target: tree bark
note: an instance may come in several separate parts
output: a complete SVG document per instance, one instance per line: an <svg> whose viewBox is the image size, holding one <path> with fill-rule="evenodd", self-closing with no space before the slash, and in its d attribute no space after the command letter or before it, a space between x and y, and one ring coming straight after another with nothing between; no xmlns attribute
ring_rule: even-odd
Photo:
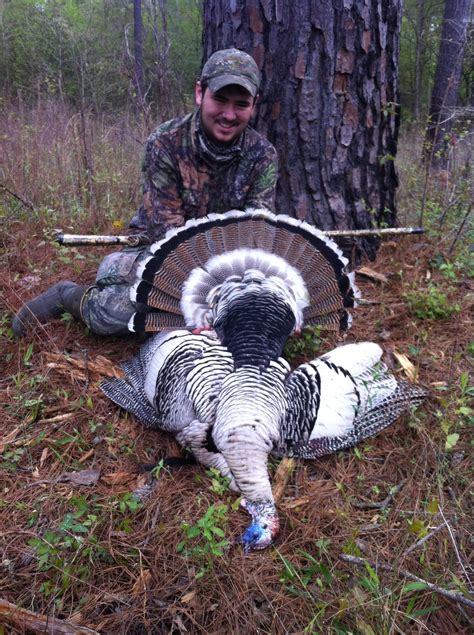
<svg viewBox="0 0 474 635"><path fill-rule="evenodd" d="M254 57L262 73L259 105L255 125L277 147L280 163L280 176L277 191L277 210L308 221L324 230L358 228L396 224L395 194L397 179L394 164L398 132L398 62L401 0L297 0L290 2L263 0L204 0L204 22L203 39L205 60L216 50L233 46L248 52ZM357 240L357 257L363 250L374 259L378 242L376 238Z"/></svg>
<svg viewBox="0 0 474 635"><path fill-rule="evenodd" d="M426 131L425 144L425 160L429 161L430 166L438 170L446 169L448 162L448 143L455 115L455 108L457 104L460 81L463 67L464 52L467 38L467 26L471 9L471 0L447 0L445 5L440 46L432 94L429 120Z"/></svg>

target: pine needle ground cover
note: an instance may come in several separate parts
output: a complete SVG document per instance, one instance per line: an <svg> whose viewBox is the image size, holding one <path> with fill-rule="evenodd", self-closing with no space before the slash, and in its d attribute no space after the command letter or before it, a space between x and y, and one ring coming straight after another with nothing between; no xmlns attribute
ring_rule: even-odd
<svg viewBox="0 0 474 635"><path fill-rule="evenodd" d="M473 391L469 376L472 360L472 263L469 259L469 190L465 173L430 183L424 220L429 232L422 236L383 241L376 263L365 263L355 278L365 300L354 313L354 325L344 341L376 340L384 348L386 361L399 376L422 382L431 392L425 404L390 428L352 450L319 460L296 462L278 501L282 530L275 547L246 557L236 542L249 520L223 478L197 465L169 468L160 460L180 453L170 436L145 430L116 408L99 392L99 378L120 373L119 362L133 354L138 344L131 338L108 339L92 336L68 316L37 328L29 340L13 341L9 321L22 302L63 278L89 283L106 248L60 249L49 240L55 226L79 233L117 232L138 204L141 130L130 120L120 122L125 154L111 156L105 140L118 131L118 124L90 121L97 180L86 183L78 149L60 171L62 146L51 145L62 116L47 119L38 112L21 134L30 134L40 158L26 169L20 153L32 150L22 139L8 152L18 160L6 164L5 185L22 200L4 191L2 198L3 227L1 264L4 308L0 319L2 427L0 433L0 633L44 632L173 633L468 633L472 614L470 551L472 478L470 433ZM411 133L402 140L398 162L400 174L400 224L414 224L423 194L423 173L412 160L420 152ZM290 344L286 352L293 363L319 355L341 341L311 330ZM138 465L154 462L158 487L147 505L138 504L129 493L150 478ZM57 185L76 207L61 208ZM63 131L56 143L74 128L65 114ZM48 160L51 179L42 173ZM17 112L18 126L26 121ZM275 480L281 478L274 461Z"/></svg>

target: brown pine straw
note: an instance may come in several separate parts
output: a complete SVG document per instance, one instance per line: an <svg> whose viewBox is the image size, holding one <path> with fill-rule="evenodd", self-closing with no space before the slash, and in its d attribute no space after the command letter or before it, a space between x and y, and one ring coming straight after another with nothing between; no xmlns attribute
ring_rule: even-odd
<svg viewBox="0 0 474 635"><path fill-rule="evenodd" d="M459 407L448 400L459 393L459 378L467 367L467 347L471 337L469 281L464 280L454 287L453 302L461 302L463 311L444 321L414 319L402 294L408 289L426 286L426 271L436 280L442 280L439 271L430 265L435 249L425 238L404 238L384 243L376 263L364 263L387 278L385 283L362 275L356 279L366 301L357 309L352 330L343 338L325 338L321 353L342 341L374 340L383 346L388 364L403 376L393 351L406 355L414 365L421 383L431 388L431 396L415 417L405 416L387 430L353 450L314 461L295 461L292 471L285 463L270 462L282 528L276 546L280 555L300 573L308 566L305 552L329 568L333 581L321 590L312 579L307 590L284 579L284 565L273 549L246 557L235 543L219 558L213 559L205 576L195 579L203 560L176 552L176 546L183 537L182 522L195 523L212 504L229 504L236 499L229 491L219 495L211 490L211 480L201 466L188 466L160 473L157 487L147 504L136 512L120 513L117 501L144 482L137 465L181 454L171 436L143 429L109 402L98 389L98 378L138 350L133 338L100 338L87 334L81 325L57 320L38 328L26 342L2 338L0 465L2 507L0 515L0 597L17 608L70 623L104 633L249 633L302 633L320 611L313 630L329 633L334 620L354 631L359 618L379 633L393 623L393 632L469 633L470 627L458 596L439 594L435 586L459 595L469 573L468 544L471 530L467 504L470 486L469 439L464 427L457 428L460 437L453 451L446 451L442 421L454 427L454 410ZM10 313L19 308L20 303L64 277L86 283L93 279L97 263L107 250L88 251L85 265L59 263L53 247L37 245L42 239L41 228L17 226L5 234L3 268L4 298ZM61 586L63 564L41 572L30 540L57 531L67 514L77 511L76 497L86 500L87 513L97 517L90 529L107 556L101 559L85 534L85 545L93 548L85 575L74 569L65 591ZM381 593L360 604L360 567L338 557L349 544L363 553L354 557L396 568L384 570L392 596ZM229 541L236 541L250 520L243 510L228 513L224 531ZM100 469L100 478L94 486L62 482L62 474ZM404 577L400 570L427 582L427 590L401 595ZM439 607L411 621L404 615L408 600L414 598L416 610ZM6 469L6 454L20 452L15 471ZM22 280L34 269L40 272L40 281L23 287ZM427 534L424 538L408 525L414 520L422 522ZM82 563L83 553L67 554L68 563ZM30 341L34 348L28 364L23 361ZM440 504L437 512L426 511L433 498ZM27 402L41 400L37 413ZM47 582L52 587L51 595L40 589ZM454 543L444 523L443 514L453 532Z"/></svg>

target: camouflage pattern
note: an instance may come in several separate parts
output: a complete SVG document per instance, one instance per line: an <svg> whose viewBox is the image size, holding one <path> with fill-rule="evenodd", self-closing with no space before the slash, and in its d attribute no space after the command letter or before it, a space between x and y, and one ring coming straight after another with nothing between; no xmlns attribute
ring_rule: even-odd
<svg viewBox="0 0 474 635"><path fill-rule="evenodd" d="M252 57L244 52L234 48L218 51L211 56L205 64L202 70L200 80L202 84L207 85L213 93L230 84L236 84L241 86L247 90L254 98L257 94L260 83L260 73L256 63Z"/></svg>
<svg viewBox="0 0 474 635"><path fill-rule="evenodd" d="M143 203L129 225L131 233L144 233L152 242L161 239L168 229L184 224L189 219L202 217L210 213L223 213L232 209L242 210L248 207L264 207L273 211L278 168L276 151L270 142L249 126L230 146L215 145L207 136L201 126L200 109L193 113L162 124L151 134L146 143L143 165ZM140 247L127 249L109 255L100 264L95 283L84 295L81 310L84 321L94 333L104 335L122 335L128 333L128 321L137 308L129 299L130 286L134 281L138 265L149 253L148 249ZM237 84L244 87L252 96L256 95L261 76L253 59L245 53L232 49L215 53L204 66L200 81L214 92L226 85Z"/></svg>
<svg viewBox="0 0 474 635"><path fill-rule="evenodd" d="M150 255L149 249L142 247L125 249L120 252L115 252L106 256L99 266L94 285L88 288L83 298L81 306L81 313L84 323L95 333L101 335L123 335L128 334L128 322L133 314L137 309L136 304L130 301L130 286L135 281L137 269L142 260Z"/></svg>
<svg viewBox="0 0 474 635"><path fill-rule="evenodd" d="M143 203L130 225L132 229L147 233L151 240L158 240L171 228L184 224L187 220L204 216L210 213L223 213L231 209L243 210L247 207L264 207L273 211L278 168L276 151L270 142L250 127L229 147L216 146L207 138L200 124L200 112L198 108L194 113L162 124L152 133L147 141L143 165L144 185Z"/></svg>

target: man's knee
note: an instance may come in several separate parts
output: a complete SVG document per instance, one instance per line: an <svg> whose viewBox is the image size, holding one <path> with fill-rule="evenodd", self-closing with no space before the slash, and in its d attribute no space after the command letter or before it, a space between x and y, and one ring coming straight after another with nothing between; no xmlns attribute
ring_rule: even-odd
<svg viewBox="0 0 474 635"><path fill-rule="evenodd" d="M93 333L100 335L124 335L129 333L128 327L128 323L136 308L129 298L130 288L128 284L122 284L118 285L111 285L104 287L93 286L88 289L83 299L81 310L84 321Z"/></svg>

